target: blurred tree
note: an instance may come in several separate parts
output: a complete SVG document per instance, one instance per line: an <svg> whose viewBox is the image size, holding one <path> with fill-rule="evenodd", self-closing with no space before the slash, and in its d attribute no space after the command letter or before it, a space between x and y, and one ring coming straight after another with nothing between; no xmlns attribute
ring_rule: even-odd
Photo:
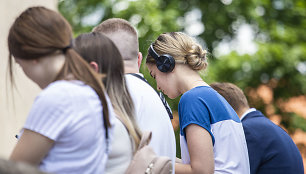
<svg viewBox="0 0 306 174"><path fill-rule="evenodd" d="M226 55L218 56L218 61L213 61L210 67L209 75L212 79L220 81L229 81L236 84L245 90L249 97L250 103L263 111L268 116L275 114L283 116L282 123L291 134L297 128L305 129L305 121L296 121L295 114L289 112L284 110L279 103L286 101L291 97L296 96L305 95L306 91L306 34L304 30L306 26L306 2L302 0L284 0L262 1L254 0L245 6L253 7L241 13L245 22L252 26L254 34L254 41L258 49L255 54L239 54L239 48ZM269 103L262 101L265 99L255 100L251 96L250 90L258 88L262 84L273 90L272 96L273 98ZM271 106L274 111L270 112ZM235 42L229 42L230 45ZM297 120L306 120L302 118Z"/></svg>
<svg viewBox="0 0 306 174"><path fill-rule="evenodd" d="M148 45L161 33L172 31L183 31L197 38L202 45L212 53L210 57L210 65L208 71L202 75L207 82L224 81L235 83L245 91L249 98L251 105L255 106L269 116L275 114L283 116L282 124L290 131L294 131L295 128L299 127L305 130L305 119L299 118L280 107L289 98L294 96L305 95L306 91L306 31L306 0L254 0L244 1L222 0L208 0L204 1L196 0L111 0L59 0L59 10L70 22L76 34L90 32L92 28L107 18L116 17L123 18L129 21L138 29L140 50L146 57ZM254 97L254 93L263 85L272 91L272 99L268 101L261 97ZM141 70L152 85L156 86L155 82L149 75L144 65ZM168 101L171 107L176 110L179 99ZM245 36L245 31L250 34Z"/></svg>

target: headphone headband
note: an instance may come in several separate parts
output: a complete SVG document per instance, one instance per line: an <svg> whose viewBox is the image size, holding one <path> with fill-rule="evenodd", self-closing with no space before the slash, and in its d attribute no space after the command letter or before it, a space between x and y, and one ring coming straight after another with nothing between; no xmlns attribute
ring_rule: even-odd
<svg viewBox="0 0 306 174"><path fill-rule="evenodd" d="M160 57L156 52L153 47L153 44L151 44L149 48L149 55L150 55L157 61L158 61Z"/></svg>

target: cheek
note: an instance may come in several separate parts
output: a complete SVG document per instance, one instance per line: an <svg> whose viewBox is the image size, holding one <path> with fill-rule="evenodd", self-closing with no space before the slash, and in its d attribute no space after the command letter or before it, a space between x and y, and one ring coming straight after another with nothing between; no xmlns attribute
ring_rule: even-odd
<svg viewBox="0 0 306 174"><path fill-rule="evenodd" d="M43 73L38 71L37 69L38 68L34 66L32 67L24 67L23 70L24 73L28 78L37 83L40 79Z"/></svg>
<svg viewBox="0 0 306 174"><path fill-rule="evenodd" d="M160 76L156 76L156 81L158 89L159 88L165 92L169 91L167 89L169 88L168 83L166 76L162 76L164 75Z"/></svg>
<svg viewBox="0 0 306 174"><path fill-rule="evenodd" d="M26 66L20 66L22 70L27 77L30 77L31 76L31 72L29 70Z"/></svg>
<svg viewBox="0 0 306 174"><path fill-rule="evenodd" d="M162 86L162 80L158 77L155 78L156 82L157 88L161 88Z"/></svg>
<svg viewBox="0 0 306 174"><path fill-rule="evenodd" d="M36 82L37 77L36 79L36 73L35 75L32 71L24 70L24 74L30 79L35 82Z"/></svg>

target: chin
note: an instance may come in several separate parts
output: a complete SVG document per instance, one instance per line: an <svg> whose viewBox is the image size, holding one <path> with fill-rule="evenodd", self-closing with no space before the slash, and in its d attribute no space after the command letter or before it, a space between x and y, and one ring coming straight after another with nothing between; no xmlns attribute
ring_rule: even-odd
<svg viewBox="0 0 306 174"><path fill-rule="evenodd" d="M172 94L173 95L170 94L168 95L167 95L170 99L174 99L178 97L180 95Z"/></svg>

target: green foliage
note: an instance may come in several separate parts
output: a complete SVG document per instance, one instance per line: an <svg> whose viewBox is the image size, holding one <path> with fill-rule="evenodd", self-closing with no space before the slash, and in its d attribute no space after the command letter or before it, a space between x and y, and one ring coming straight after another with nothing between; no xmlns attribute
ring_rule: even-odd
<svg viewBox="0 0 306 174"><path fill-rule="evenodd" d="M292 125L293 129L298 128L302 129L305 133L306 131L306 120L299 116L293 113L291 113L292 117L293 117L292 120Z"/></svg>
<svg viewBox="0 0 306 174"><path fill-rule="evenodd" d="M176 132L175 130L176 145L176 150L177 148L176 153L176 157L181 159L180 143L180 133L179 128Z"/></svg>

